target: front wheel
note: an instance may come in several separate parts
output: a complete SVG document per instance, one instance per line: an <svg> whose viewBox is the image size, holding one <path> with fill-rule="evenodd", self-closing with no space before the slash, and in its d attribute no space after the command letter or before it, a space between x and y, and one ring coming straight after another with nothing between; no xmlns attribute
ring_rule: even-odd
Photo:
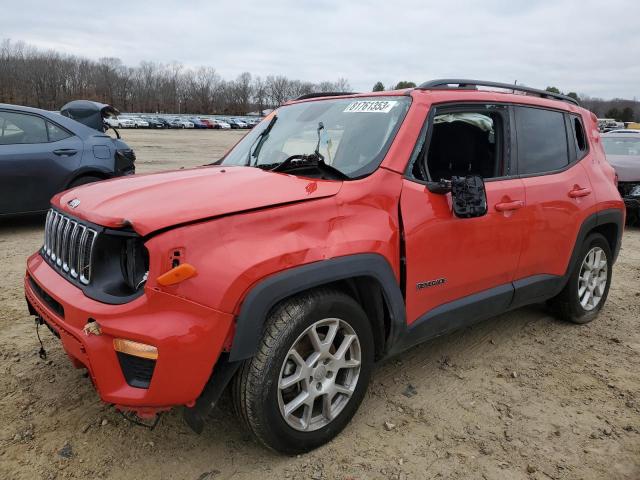
<svg viewBox="0 0 640 480"><path fill-rule="evenodd" d="M559 317L574 323L583 324L591 322L598 314L606 302L611 282L613 258L609 244L605 237L598 233L593 233L587 237L581 248L578 259L563 290L554 298L550 300L550 304Z"/></svg>
<svg viewBox="0 0 640 480"><path fill-rule="evenodd" d="M354 415L366 392L373 362L373 338L369 321L359 304L342 292L325 289L299 295L284 302L274 309L268 320L264 335L256 355L245 363L235 378L233 388L235 408L256 438L269 448L286 454L295 454L309 451L329 441L343 429Z"/></svg>

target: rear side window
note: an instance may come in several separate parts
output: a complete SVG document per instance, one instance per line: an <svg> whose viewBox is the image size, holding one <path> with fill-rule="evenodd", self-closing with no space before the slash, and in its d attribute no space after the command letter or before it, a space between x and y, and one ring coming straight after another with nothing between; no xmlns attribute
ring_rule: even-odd
<svg viewBox="0 0 640 480"><path fill-rule="evenodd" d="M571 116L574 132L576 148L577 159L580 160L587 154L588 150L588 145L584 128L582 122L580 118L576 116Z"/></svg>
<svg viewBox="0 0 640 480"><path fill-rule="evenodd" d="M68 138L72 135L67 131L53 123L47 121L47 131L48 129L49 142L56 142Z"/></svg>
<svg viewBox="0 0 640 480"><path fill-rule="evenodd" d="M0 144L8 145L9 144L27 144L48 143L48 138L45 120L39 117L33 115L3 111L0 111Z"/></svg>
<svg viewBox="0 0 640 480"><path fill-rule="evenodd" d="M567 166L569 162L569 152L568 148L566 126L563 113L538 108L522 107L515 107L518 150L518 174L531 174L549 172L561 169Z"/></svg>

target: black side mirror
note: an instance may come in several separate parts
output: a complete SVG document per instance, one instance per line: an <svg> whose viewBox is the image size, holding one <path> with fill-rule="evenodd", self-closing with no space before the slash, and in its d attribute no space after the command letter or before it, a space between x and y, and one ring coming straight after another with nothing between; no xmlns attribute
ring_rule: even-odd
<svg viewBox="0 0 640 480"><path fill-rule="evenodd" d="M463 218L470 218L484 216L487 212L487 203L485 186L482 177L478 176L474 176L458 177L454 176L451 180L451 188L454 214L458 217Z"/></svg>

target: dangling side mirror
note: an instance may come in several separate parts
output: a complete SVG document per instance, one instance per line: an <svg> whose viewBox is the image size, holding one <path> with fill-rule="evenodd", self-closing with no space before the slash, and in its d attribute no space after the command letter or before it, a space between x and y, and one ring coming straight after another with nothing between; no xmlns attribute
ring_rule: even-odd
<svg viewBox="0 0 640 480"><path fill-rule="evenodd" d="M471 218L483 216L487 213L487 202L485 186L482 177L478 176L474 176L458 177L454 176L451 180L451 186L453 209L455 215L460 218Z"/></svg>

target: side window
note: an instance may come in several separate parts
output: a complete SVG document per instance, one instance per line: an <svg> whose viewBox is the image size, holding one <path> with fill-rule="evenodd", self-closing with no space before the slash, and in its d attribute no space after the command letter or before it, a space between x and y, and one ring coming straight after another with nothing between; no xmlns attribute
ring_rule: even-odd
<svg viewBox="0 0 640 480"><path fill-rule="evenodd" d="M563 114L555 111L528 107L515 107L518 150L518 174L531 174L548 172L561 169L568 165L569 159L566 126Z"/></svg>
<svg viewBox="0 0 640 480"><path fill-rule="evenodd" d="M588 152L589 149L587 139L583 125L580 117L575 116L571 116L575 138L576 150L576 155L578 160L582 159Z"/></svg>
<svg viewBox="0 0 640 480"><path fill-rule="evenodd" d="M0 111L0 144L26 144L47 143L48 139L46 125L44 119L33 115L3 111Z"/></svg>
<svg viewBox="0 0 640 480"><path fill-rule="evenodd" d="M502 111L495 108L479 108L469 107L469 109L460 108L438 109L433 117L428 137L421 147L421 151L413 164L412 175L419 180L438 181L456 176L478 175L486 179L500 177L506 175L504 156L505 124L505 116Z"/></svg>
<svg viewBox="0 0 640 480"><path fill-rule="evenodd" d="M69 132L53 123L47 121L47 128L48 132L49 142L56 142L68 138L72 136Z"/></svg>

